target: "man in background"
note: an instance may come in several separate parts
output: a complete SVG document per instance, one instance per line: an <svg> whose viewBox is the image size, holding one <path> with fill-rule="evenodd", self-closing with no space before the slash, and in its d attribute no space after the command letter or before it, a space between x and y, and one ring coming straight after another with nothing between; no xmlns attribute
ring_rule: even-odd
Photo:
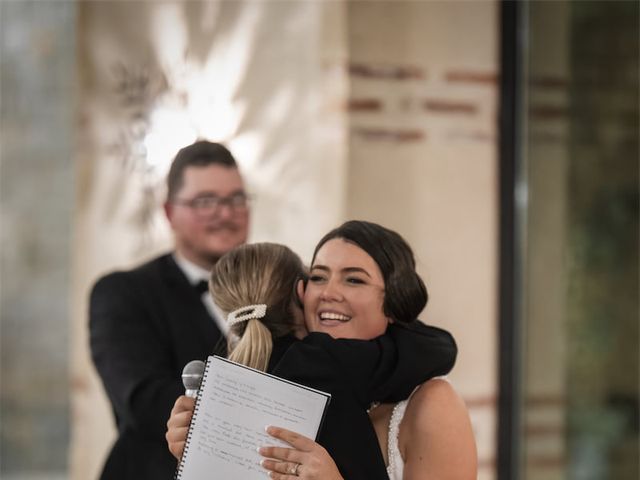
<svg viewBox="0 0 640 480"><path fill-rule="evenodd" d="M180 375L185 364L194 359L205 360L215 349L224 351L225 323L217 313L207 289L209 272L220 256L246 241L248 232L249 214L248 198L235 159L222 144L199 141L180 150L173 161L167 180L168 192L164 209L174 234L175 250L152 260L132 270L111 273L99 279L93 288L90 299L90 342L92 357L112 405L119 434L103 469L101 480L161 480L173 478L177 463L167 448L165 439L166 423L176 398L185 392Z"/></svg>

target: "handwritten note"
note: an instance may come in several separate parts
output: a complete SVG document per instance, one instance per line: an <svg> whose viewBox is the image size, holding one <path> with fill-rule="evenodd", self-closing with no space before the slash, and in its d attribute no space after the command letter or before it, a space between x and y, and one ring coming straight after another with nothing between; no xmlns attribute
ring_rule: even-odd
<svg viewBox="0 0 640 480"><path fill-rule="evenodd" d="M311 438L315 438L321 423L330 395L257 371L215 356L208 359L205 377L200 388L195 415L190 428L189 439L179 470L178 480L195 480L204 478L214 472L218 478L264 479L266 471L258 464L262 458L256 451L257 446L276 445L282 443L266 434L263 428L267 425L274 425L286 428Z"/></svg>

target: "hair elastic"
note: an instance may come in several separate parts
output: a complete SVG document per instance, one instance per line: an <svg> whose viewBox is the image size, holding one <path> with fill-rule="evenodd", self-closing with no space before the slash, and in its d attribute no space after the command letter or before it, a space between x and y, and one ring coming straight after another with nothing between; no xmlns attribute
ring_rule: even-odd
<svg viewBox="0 0 640 480"><path fill-rule="evenodd" d="M254 305L250 305L237 309L230 313L227 318L227 322L228 326L232 326L239 323L253 319L258 319L263 318L266 314L267 304L256 304Z"/></svg>

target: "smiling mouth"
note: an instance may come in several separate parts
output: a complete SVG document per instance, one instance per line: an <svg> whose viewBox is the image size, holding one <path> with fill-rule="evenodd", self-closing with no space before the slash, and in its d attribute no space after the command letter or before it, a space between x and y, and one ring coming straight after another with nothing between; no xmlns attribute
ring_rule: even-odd
<svg viewBox="0 0 640 480"><path fill-rule="evenodd" d="M350 321L351 317L343 314L332 312L323 312L318 315L321 323L325 324L344 323Z"/></svg>
<svg viewBox="0 0 640 480"><path fill-rule="evenodd" d="M238 226L227 224L223 224L225 225L210 225L205 227L205 230L209 233L231 232L235 232L238 230Z"/></svg>

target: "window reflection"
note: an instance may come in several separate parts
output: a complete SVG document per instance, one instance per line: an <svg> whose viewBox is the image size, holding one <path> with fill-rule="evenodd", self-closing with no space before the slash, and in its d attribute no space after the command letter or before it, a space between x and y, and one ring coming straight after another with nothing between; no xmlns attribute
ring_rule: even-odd
<svg viewBox="0 0 640 480"><path fill-rule="evenodd" d="M527 2L528 49L526 53L526 169L529 187L529 204L527 225L523 392L523 477L527 479L638 479L638 469L639 294L638 275L638 132L639 10L637 2L558 2Z"/></svg>

